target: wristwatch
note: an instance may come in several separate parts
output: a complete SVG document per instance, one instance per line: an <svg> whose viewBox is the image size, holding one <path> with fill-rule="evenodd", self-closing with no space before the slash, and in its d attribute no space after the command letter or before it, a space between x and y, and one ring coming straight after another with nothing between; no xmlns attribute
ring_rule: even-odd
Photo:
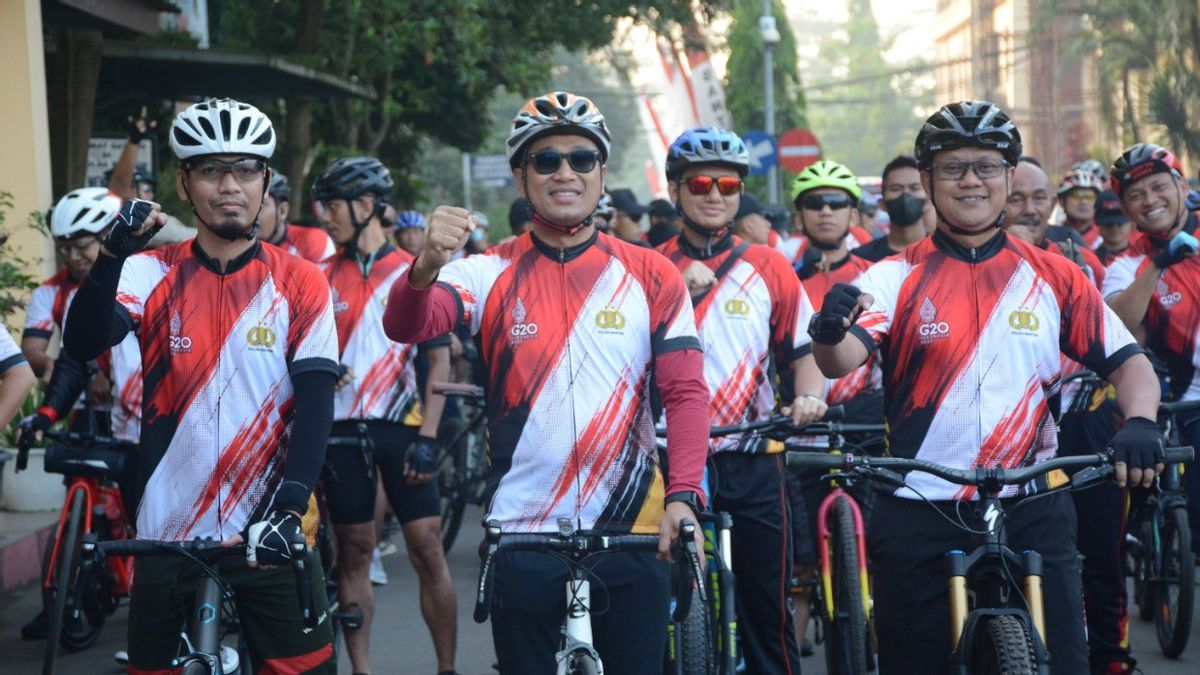
<svg viewBox="0 0 1200 675"><path fill-rule="evenodd" d="M700 496L697 492L688 490L674 493L668 496L664 500L664 506L673 502L682 502L687 504L697 516L703 512Z"/></svg>

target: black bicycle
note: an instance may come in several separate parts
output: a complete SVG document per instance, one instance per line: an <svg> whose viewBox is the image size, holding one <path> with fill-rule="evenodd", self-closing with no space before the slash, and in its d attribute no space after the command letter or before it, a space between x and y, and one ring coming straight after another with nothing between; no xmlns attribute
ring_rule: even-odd
<svg viewBox="0 0 1200 675"><path fill-rule="evenodd" d="M843 471L830 477L839 480L871 480L893 488L905 487L903 472L914 470L929 473L955 484L977 487L979 500L966 503L987 529L977 531L964 522L957 524L971 535L977 547L969 552L955 550L947 552L952 640L952 664L956 673L1049 673L1049 658L1044 639L1045 627L1041 581L1042 557L1032 549L1019 554L1007 547L1005 529L1007 514L998 494L1007 485L1023 485L1057 470L1081 468L1063 487L1047 489L1041 496L1068 489L1082 489L1110 479L1113 471L1110 456L1101 454L1055 458L1033 466L1010 469L986 467L964 470L915 459L787 452L786 461L789 467L809 467ZM1167 463L1191 461L1193 452L1191 447L1171 447L1166 450ZM1016 587L1016 578L1022 578L1022 587Z"/></svg>
<svg viewBox="0 0 1200 675"><path fill-rule="evenodd" d="M1159 648L1168 658L1178 658L1186 647L1191 629L1195 587L1195 555L1192 550L1186 495L1181 483L1181 466L1177 463L1167 463L1163 473L1149 490L1144 501L1138 504L1132 512L1126 543L1127 557L1131 560L1135 603L1142 621L1154 621ZM1162 402L1158 414L1169 444L1180 445L1180 432L1176 417L1183 413L1200 410L1200 401Z"/></svg>
<svg viewBox="0 0 1200 675"><path fill-rule="evenodd" d="M436 470L436 479L441 505L443 547L447 553L451 549L460 529L467 504L483 505L485 499L487 472L487 450L484 388L472 384L441 382L434 382L433 391L438 394L459 397L465 409L464 420L443 440Z"/></svg>

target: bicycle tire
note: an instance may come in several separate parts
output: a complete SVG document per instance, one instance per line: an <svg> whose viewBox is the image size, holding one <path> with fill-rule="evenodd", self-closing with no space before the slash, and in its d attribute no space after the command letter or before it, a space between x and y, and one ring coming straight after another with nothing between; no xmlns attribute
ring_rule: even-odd
<svg viewBox="0 0 1200 675"><path fill-rule="evenodd" d="M858 551L852 508L847 497L840 496L835 499L831 510L832 516L829 523L834 605L834 616L829 619L825 649L827 672L831 675L862 675L867 672L867 619L863 602Z"/></svg>
<svg viewBox="0 0 1200 675"><path fill-rule="evenodd" d="M974 663L970 671L974 675L1032 675L1037 672L1033 655L1032 639L1025 623L1015 616L1009 615L1000 615L988 619L981 627L981 640L974 653Z"/></svg>
<svg viewBox="0 0 1200 675"><path fill-rule="evenodd" d="M86 495L82 490L77 490L72 493L67 516L58 548L58 558L51 589L53 595L48 618L49 631L47 636L42 675L53 675L56 664L65 617L67 601L70 595L71 579L77 567L84 507Z"/></svg>
<svg viewBox="0 0 1200 675"><path fill-rule="evenodd" d="M1182 506L1174 506L1168 510L1163 521L1162 533L1161 562L1158 576L1159 580L1156 596L1155 627L1159 645L1164 655L1172 659L1180 657L1187 644L1191 628L1195 585L1195 556L1191 549L1191 536L1186 509Z"/></svg>
<svg viewBox="0 0 1200 675"><path fill-rule="evenodd" d="M465 490L463 483L463 467L462 448L448 447L443 450L436 472L436 480L439 493L441 519L441 535L444 552L449 553L460 529L466 505Z"/></svg>
<svg viewBox="0 0 1200 675"><path fill-rule="evenodd" d="M713 623L712 608L700 600L697 593L693 591L693 597L688 614L682 622L677 623L675 629L679 637L679 649L676 655L680 662L680 672L684 675L718 675L718 665L715 636L712 629ZM713 597L710 590L709 598Z"/></svg>
<svg viewBox="0 0 1200 675"><path fill-rule="evenodd" d="M1155 542L1157 538L1153 520L1153 509L1138 517L1135 530L1138 541L1138 547L1134 557L1135 563L1133 584L1134 590L1134 601L1137 607L1138 615L1143 622L1150 622L1154 617L1156 601L1154 577L1158 568Z"/></svg>

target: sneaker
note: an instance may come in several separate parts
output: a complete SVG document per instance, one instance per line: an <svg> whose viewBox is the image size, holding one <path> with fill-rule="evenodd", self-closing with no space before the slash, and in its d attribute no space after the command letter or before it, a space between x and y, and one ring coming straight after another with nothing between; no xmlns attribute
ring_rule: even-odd
<svg viewBox="0 0 1200 675"><path fill-rule="evenodd" d="M128 665L129 661L129 658L127 650L120 650L115 652L113 657L116 662L120 665Z"/></svg>
<svg viewBox="0 0 1200 675"><path fill-rule="evenodd" d="M382 563L382 557L379 549L377 547L373 553L369 574L370 579L373 585L386 585L388 582L388 577Z"/></svg>
<svg viewBox="0 0 1200 675"><path fill-rule="evenodd" d="M384 540L379 543L378 548L380 555L385 557L396 553L398 549L395 543L390 540Z"/></svg>
<svg viewBox="0 0 1200 675"><path fill-rule="evenodd" d="M801 646L800 653L802 657L810 657L815 654L815 650L813 642L811 640L805 639Z"/></svg>
<svg viewBox="0 0 1200 675"><path fill-rule="evenodd" d="M48 617L44 609L34 617L21 628L21 635L23 640L42 640L46 639L49 633Z"/></svg>

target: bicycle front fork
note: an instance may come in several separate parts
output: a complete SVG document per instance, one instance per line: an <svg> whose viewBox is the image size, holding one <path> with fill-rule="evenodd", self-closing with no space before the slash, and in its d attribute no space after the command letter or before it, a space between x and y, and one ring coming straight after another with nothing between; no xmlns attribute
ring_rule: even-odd
<svg viewBox="0 0 1200 675"><path fill-rule="evenodd" d="M949 576L949 594L951 618L952 650L958 653L960 640L970 612L967 589L967 574L970 566L966 554L961 551L953 551L948 554ZM1038 552L1029 550L1023 553L1021 562L1024 573L1024 595L1032 624L1040 639L1045 645L1045 621L1042 578L1043 574L1042 557Z"/></svg>

